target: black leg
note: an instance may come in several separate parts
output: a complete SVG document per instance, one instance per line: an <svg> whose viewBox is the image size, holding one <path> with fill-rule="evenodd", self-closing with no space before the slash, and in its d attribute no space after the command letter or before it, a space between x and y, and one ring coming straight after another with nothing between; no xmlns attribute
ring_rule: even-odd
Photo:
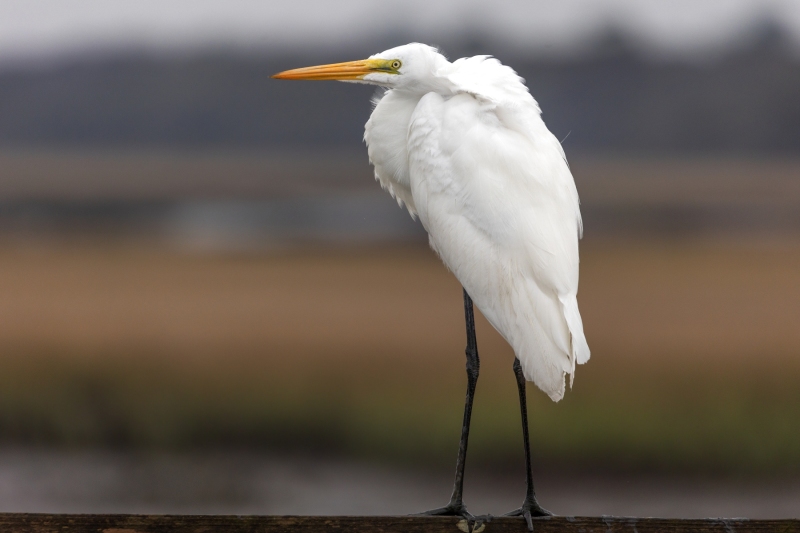
<svg viewBox="0 0 800 533"><path fill-rule="evenodd" d="M527 489L525 499L521 508L508 514L508 516L523 516L526 520L529 531L533 531L532 516L552 516L552 513L542 508L536 500L532 476L532 470L526 396L526 381L524 377L519 359L515 358L513 366L518 388L521 412L523 437L524 442L526 465L526 477Z"/></svg>
<svg viewBox="0 0 800 533"><path fill-rule="evenodd" d="M467 389L465 407L457 464L454 487L449 504L444 507L422 513L432 515L451 515L462 516L471 522L476 519L468 513L463 502L463 490L464 472L468 441L472 408L476 386L478 378L480 365L477 347L473 307L473 303L465 289L463 292L467 337L466 357Z"/></svg>

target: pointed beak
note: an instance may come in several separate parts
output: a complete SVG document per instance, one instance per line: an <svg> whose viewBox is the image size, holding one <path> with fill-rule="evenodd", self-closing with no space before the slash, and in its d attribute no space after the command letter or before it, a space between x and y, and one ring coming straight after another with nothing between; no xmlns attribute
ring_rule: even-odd
<svg viewBox="0 0 800 533"><path fill-rule="evenodd" d="M359 80L369 73L381 70L381 65L384 61L366 59L368 60L362 60L331 64L307 67L289 70L281 72L271 77L277 79L302 80Z"/></svg>

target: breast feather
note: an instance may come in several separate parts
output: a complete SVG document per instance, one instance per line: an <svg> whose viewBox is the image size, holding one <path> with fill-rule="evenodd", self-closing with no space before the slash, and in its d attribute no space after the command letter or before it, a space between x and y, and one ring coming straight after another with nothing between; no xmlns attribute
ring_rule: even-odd
<svg viewBox="0 0 800 533"><path fill-rule="evenodd" d="M405 205L412 217L416 215L417 211L411 191L408 164L407 135L412 114L420 98L390 90L379 99L365 127L364 139L367 145L370 162L374 166L375 178L398 202L400 206Z"/></svg>

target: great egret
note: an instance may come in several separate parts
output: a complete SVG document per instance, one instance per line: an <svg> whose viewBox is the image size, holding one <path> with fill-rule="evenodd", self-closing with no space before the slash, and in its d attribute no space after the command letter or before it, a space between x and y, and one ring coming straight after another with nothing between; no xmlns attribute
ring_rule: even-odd
<svg viewBox="0 0 800 533"><path fill-rule="evenodd" d="M467 394L453 495L448 505L427 513L459 515L473 520L463 503L463 477L473 399L479 370L472 301L516 351L513 367L519 391L527 474L527 493L521 508L508 514L524 516L532 531L531 516L550 515L536 501L532 477L525 390L525 382L530 379L556 402L564 396L566 373L573 379L576 365L587 362L590 355L577 305L578 273L578 243L582 230L578 194L561 144L542 122L540 108L517 73L490 56L476 56L450 62L433 47L413 43L383 51L364 60L287 70L273 76L280 79L337 80L377 85L388 89L377 99L364 136L377 181L415 216L420 216L431 246L463 286L467 336Z"/></svg>

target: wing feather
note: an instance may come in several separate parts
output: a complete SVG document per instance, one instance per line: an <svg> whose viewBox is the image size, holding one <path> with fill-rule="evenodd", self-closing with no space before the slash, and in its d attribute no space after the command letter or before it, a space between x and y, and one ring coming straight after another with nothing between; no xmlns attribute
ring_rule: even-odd
<svg viewBox="0 0 800 533"><path fill-rule="evenodd" d="M580 220L577 192L559 143L545 127L532 97L528 106L511 106L464 92L447 99L433 92L423 96L410 118L407 148L410 190L421 221L429 233L432 246L470 294L480 310L513 347L522 364L524 375L556 401L563 397L565 373L574 374L575 364L587 362L589 354L576 301L578 282L578 239Z"/></svg>

